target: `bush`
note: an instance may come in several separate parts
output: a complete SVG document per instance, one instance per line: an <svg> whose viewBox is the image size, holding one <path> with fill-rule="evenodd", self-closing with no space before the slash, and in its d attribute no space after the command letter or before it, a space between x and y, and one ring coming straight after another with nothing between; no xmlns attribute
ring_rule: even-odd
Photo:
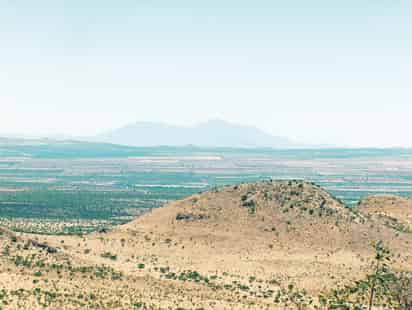
<svg viewBox="0 0 412 310"><path fill-rule="evenodd" d="M114 261L117 260L117 255L115 254L113 254L109 252L106 252L100 255L102 256L100 257L110 259Z"/></svg>

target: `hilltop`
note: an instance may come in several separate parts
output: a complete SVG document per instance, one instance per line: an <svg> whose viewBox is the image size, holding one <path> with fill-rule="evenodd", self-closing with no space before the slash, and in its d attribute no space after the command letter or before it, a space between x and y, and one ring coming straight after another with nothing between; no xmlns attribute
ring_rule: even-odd
<svg viewBox="0 0 412 310"><path fill-rule="evenodd" d="M251 246L267 247L269 242L274 246L289 248L295 250L294 245L300 249L319 249L332 250L333 248L348 249L364 248L364 244L375 239L383 240L392 238L392 230L371 229L370 225L374 225L364 214L352 211L341 202L319 187L311 183L300 181L270 181L266 182L228 186L205 193L193 196L156 210L118 229L142 229L160 234L168 234L181 238L192 238L204 234L215 244L228 240L227 244L223 248L240 246L248 249L247 241L257 238L261 238L262 244L251 244Z"/></svg>
<svg viewBox="0 0 412 310"><path fill-rule="evenodd" d="M7 298L8 305L16 305L16 290L23 289L20 309L41 309L40 302L48 302L48 309L58 309L60 304L69 305L66 309L76 309L80 306L92 308L99 304L101 309L165 309L169 307L187 309L277 309L274 302L278 291L293 284L313 296L337 286L362 278L366 273L373 253L368 244L380 240L389 246L396 256L394 263L397 270L412 270L412 234L384 225L364 211L354 212L321 188L311 183L300 181L269 181L257 183L228 186L192 196L152 211L125 225L117 227L111 231L103 230L98 233L76 237L17 235L10 232L0 234L1 247L8 253L1 256L0 279L8 289Z"/></svg>

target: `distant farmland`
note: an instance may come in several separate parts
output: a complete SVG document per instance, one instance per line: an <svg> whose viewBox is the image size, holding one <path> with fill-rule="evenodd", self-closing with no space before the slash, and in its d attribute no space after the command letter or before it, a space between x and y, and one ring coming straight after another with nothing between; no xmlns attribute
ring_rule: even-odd
<svg viewBox="0 0 412 310"><path fill-rule="evenodd" d="M269 179L305 179L317 183L350 206L355 206L360 198L367 195L388 193L412 197L412 150L398 149L335 149L301 150L243 149L181 147L136 148L94 143L37 141L25 142L0 143L0 224L16 230L41 233L79 234L108 227L126 222L142 213L171 201L218 186Z"/></svg>

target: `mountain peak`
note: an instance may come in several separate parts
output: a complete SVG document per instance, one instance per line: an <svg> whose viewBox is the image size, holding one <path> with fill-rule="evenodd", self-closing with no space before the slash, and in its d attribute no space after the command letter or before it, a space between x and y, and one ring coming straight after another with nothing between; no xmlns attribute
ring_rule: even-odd
<svg viewBox="0 0 412 310"><path fill-rule="evenodd" d="M211 125L232 125L231 123L222 119L216 118L212 119L210 119L205 122L201 123L200 125L204 124Z"/></svg>
<svg viewBox="0 0 412 310"><path fill-rule="evenodd" d="M93 138L94 141L131 146L179 146L194 145L202 147L241 147L250 148L255 147L288 148L297 146L286 138L278 137L273 136L255 127L231 123L221 119L210 119L212 120L189 127L177 126L160 123L150 122L138 122L100 135Z"/></svg>

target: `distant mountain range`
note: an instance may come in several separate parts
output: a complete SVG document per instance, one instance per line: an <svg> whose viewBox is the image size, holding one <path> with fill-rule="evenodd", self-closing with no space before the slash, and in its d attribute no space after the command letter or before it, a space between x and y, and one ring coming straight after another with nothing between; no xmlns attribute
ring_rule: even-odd
<svg viewBox="0 0 412 310"><path fill-rule="evenodd" d="M201 147L237 147L254 148L259 147L282 148L295 148L304 146L293 142L287 138L274 136L264 132L258 128L230 123L220 120L213 120L190 127L183 127L168 125L160 123L153 123L141 122L129 125L94 137L86 138L88 141L99 142L131 146L182 146L193 145Z"/></svg>

